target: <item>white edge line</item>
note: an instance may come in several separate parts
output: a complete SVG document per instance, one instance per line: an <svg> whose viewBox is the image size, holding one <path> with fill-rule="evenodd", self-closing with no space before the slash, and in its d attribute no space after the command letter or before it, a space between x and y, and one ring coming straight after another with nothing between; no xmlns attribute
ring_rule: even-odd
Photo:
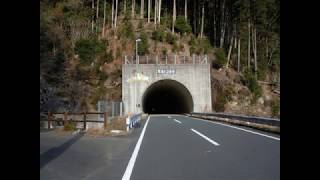
<svg viewBox="0 0 320 180"><path fill-rule="evenodd" d="M219 144L206 136L199 132L191 128L190 130L191 130L197 134L211 143L217 146L219 146Z"/></svg>
<svg viewBox="0 0 320 180"><path fill-rule="evenodd" d="M260 133L248 130L234 126L221 123L217 122L215 122L207 120L197 118L191 117L192 118L207 122L208 122L221 125L233 128L247 132L252 133L258 135L259 135L273 139L281 141L280 140L280 138L275 137Z"/></svg>
<svg viewBox="0 0 320 180"><path fill-rule="evenodd" d="M182 123L178 120L176 119L172 119L175 121L176 121L176 122L181 124Z"/></svg>
<svg viewBox="0 0 320 180"><path fill-rule="evenodd" d="M126 168L126 170L122 178L122 180L130 180L130 179L135 162L141 145L143 137L144 137L145 131L149 121L150 117L151 116L149 116L144 127L138 140L134 150L132 154L128 164Z"/></svg>

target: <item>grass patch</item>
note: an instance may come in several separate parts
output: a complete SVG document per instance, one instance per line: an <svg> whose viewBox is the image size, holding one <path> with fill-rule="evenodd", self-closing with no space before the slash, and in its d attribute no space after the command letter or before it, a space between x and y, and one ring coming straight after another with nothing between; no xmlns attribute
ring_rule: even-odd
<svg viewBox="0 0 320 180"><path fill-rule="evenodd" d="M113 119L112 119L110 124L107 125L110 125L106 127L111 129L109 130L126 130L126 119L123 117L117 117Z"/></svg>
<svg viewBox="0 0 320 180"><path fill-rule="evenodd" d="M67 121L66 122L64 125L64 131L75 131L76 129L76 123L75 122Z"/></svg>
<svg viewBox="0 0 320 180"><path fill-rule="evenodd" d="M271 108L272 110L272 116L275 117L279 117L280 109L280 103L279 99L277 99L273 101L272 104Z"/></svg>
<svg viewBox="0 0 320 180"><path fill-rule="evenodd" d="M110 123L108 123L106 129L102 128L88 128L87 132L86 133L87 135L95 137L112 136L116 136L127 135L126 126L126 121L124 117L117 117L113 119L112 119ZM110 132L113 130L120 130L120 132L118 133L114 133Z"/></svg>

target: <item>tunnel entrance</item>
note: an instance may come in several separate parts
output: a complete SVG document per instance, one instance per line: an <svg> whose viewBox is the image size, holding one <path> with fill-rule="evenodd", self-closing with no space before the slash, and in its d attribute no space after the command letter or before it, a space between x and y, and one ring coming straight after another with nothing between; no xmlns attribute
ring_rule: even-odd
<svg viewBox="0 0 320 180"><path fill-rule="evenodd" d="M154 83L147 88L142 98L142 106L143 112L151 114L172 114L189 113L193 111L193 100L191 95L188 89L182 84L175 80L171 80L165 79L167 80L160 80Z"/></svg>

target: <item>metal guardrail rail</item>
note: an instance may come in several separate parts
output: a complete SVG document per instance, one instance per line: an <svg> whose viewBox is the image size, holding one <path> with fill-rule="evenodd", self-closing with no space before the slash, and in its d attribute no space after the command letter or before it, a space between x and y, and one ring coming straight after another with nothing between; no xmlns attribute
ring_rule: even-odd
<svg viewBox="0 0 320 180"><path fill-rule="evenodd" d="M217 113L211 112L213 113L206 113L192 112L189 114L193 115L208 116L213 116L222 118L226 118L243 121L246 122L255 123L260 124L273 126L280 127L280 119L269 118L252 116L239 115L224 113Z"/></svg>
<svg viewBox="0 0 320 180"><path fill-rule="evenodd" d="M47 127L49 129L53 128L53 126L52 122L61 122L65 125L68 121L69 122L83 123L83 130L87 130L87 124L88 122L99 123L103 123L105 128L107 127L109 116L108 117L109 112L43 112L39 115L42 116L42 120L40 117L40 121L46 121L48 122ZM139 127L140 122L142 118L142 113L137 113L127 117L126 120L127 131L135 127ZM102 121L98 119L88 119L88 115L103 115L103 121ZM77 120L75 119L70 118L71 115L75 115L82 116L82 118L77 118ZM63 115L63 117L61 118L55 118L55 115Z"/></svg>
<svg viewBox="0 0 320 180"><path fill-rule="evenodd" d="M46 121L48 122L47 126L49 126L46 128L50 129L53 127L52 122L63 122L63 124L66 124L68 122L83 122L83 129L86 130L87 128L87 122L101 123L105 123L104 124L105 129L107 125L108 113L106 112L43 112L39 115L46 113L47 115L47 119L40 119L40 121ZM103 121L97 120L91 120L86 117L91 114L102 115L104 115L104 119ZM69 115L78 115L83 116L82 120L73 120L69 118ZM56 119L55 120L54 115L63 115L63 119Z"/></svg>
<svg viewBox="0 0 320 180"><path fill-rule="evenodd" d="M127 117L126 121L127 127L127 131L128 131L134 127L138 124L139 126L139 123L141 120L142 113L139 113L135 114L131 116Z"/></svg>
<svg viewBox="0 0 320 180"><path fill-rule="evenodd" d="M192 54L191 56L171 55L153 55L137 56L137 59L135 56L131 55L125 55L124 58L124 64L170 64L207 64L208 62L208 57L205 53L205 55L198 55Z"/></svg>

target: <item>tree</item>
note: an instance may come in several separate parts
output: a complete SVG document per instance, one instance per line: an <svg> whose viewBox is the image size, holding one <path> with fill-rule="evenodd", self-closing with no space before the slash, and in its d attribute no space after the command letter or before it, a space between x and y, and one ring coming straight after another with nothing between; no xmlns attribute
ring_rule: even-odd
<svg viewBox="0 0 320 180"><path fill-rule="evenodd" d="M148 0L148 23L150 23L150 6L151 8L150 0Z"/></svg>
<svg viewBox="0 0 320 180"><path fill-rule="evenodd" d="M161 13L161 2L163 1L159 0L157 1L159 1L158 4L158 9L159 7L158 14L158 22L160 25Z"/></svg>
<svg viewBox="0 0 320 180"><path fill-rule="evenodd" d="M250 71L250 63L251 59L250 52L250 42L251 44L250 39L250 30L251 32L250 25L250 19L248 19L248 68Z"/></svg>
<svg viewBox="0 0 320 180"><path fill-rule="evenodd" d="M106 14L106 0L104 0L104 11L103 24L102 37L105 37L105 28Z"/></svg>
<svg viewBox="0 0 320 180"><path fill-rule="evenodd" d="M228 52L227 59L226 68L230 67L229 66L230 58L233 45L233 35L231 38L231 43L230 43Z"/></svg>
<svg viewBox="0 0 320 180"><path fill-rule="evenodd" d="M237 61L238 59L237 64L237 71L240 72L240 51L241 51L240 47L242 47L240 45L241 41L240 43L240 38L238 38L238 50Z"/></svg>
<svg viewBox="0 0 320 180"><path fill-rule="evenodd" d="M149 47L147 34L143 31L142 30L141 35L140 39L141 37L141 42L138 47L138 54L140 55L144 55L150 51L148 51L148 47Z"/></svg>
<svg viewBox="0 0 320 180"><path fill-rule="evenodd" d="M103 53L105 50L106 49L105 44L97 39L82 39L78 41L77 41L74 49L76 54L78 54L80 58L80 62L83 64L88 65L92 62L99 53Z"/></svg>
<svg viewBox="0 0 320 180"><path fill-rule="evenodd" d="M114 25L114 0L112 0L112 18L111 16L112 20L112 25L111 25L113 29Z"/></svg>
<svg viewBox="0 0 320 180"><path fill-rule="evenodd" d="M187 0L185 0L185 4L184 13L185 11L184 15L185 13L185 19L187 22Z"/></svg>
<svg viewBox="0 0 320 180"><path fill-rule="evenodd" d="M189 24L185 19L183 16L178 16L175 23L175 30L176 28L177 32L186 33L190 33L192 30L191 26Z"/></svg>
<svg viewBox="0 0 320 180"><path fill-rule="evenodd" d="M157 17L157 11L158 7L157 9L158 4L158 0L155 0L154 14L154 23L156 27Z"/></svg>
<svg viewBox="0 0 320 180"><path fill-rule="evenodd" d="M202 15L201 28L200 36L202 39L203 35L204 21L204 2L202 5Z"/></svg>
<svg viewBox="0 0 320 180"><path fill-rule="evenodd" d="M172 33L174 33L174 30L176 18L176 0L173 0L173 19L172 24L173 22L172 27Z"/></svg>
<svg viewBox="0 0 320 180"><path fill-rule="evenodd" d="M115 24L114 26L116 29L117 23L117 19L118 5L118 0L116 0L115 14L115 18L114 16L115 20Z"/></svg>
<svg viewBox="0 0 320 180"><path fill-rule="evenodd" d="M131 15L133 19L135 15L135 0L132 0L132 5L131 3L132 7L132 14Z"/></svg>
<svg viewBox="0 0 320 180"><path fill-rule="evenodd" d="M257 70L258 72L257 65L257 46L256 33L256 29L254 26L253 31L253 37L254 41L253 45L254 49L253 47L254 51L253 49L254 55L254 69L256 77L257 75Z"/></svg>
<svg viewBox="0 0 320 180"><path fill-rule="evenodd" d="M225 13L225 0L222 1L221 15L222 13L221 18L220 24L221 22L220 41L220 48L223 48L224 42L225 30L226 26Z"/></svg>
<svg viewBox="0 0 320 180"><path fill-rule="evenodd" d="M143 19L144 17L144 0L141 0L140 9L140 18Z"/></svg>
<svg viewBox="0 0 320 180"><path fill-rule="evenodd" d="M94 30L94 16L93 14L92 17L92 33ZM94 14L94 0L92 0L92 13Z"/></svg>
<svg viewBox="0 0 320 180"><path fill-rule="evenodd" d="M99 0L97 0L96 11L96 22L97 20L96 25L96 30L98 33L99 23L98 25L99 11Z"/></svg>
<svg viewBox="0 0 320 180"><path fill-rule="evenodd" d="M147 0L148 7L146 7L145 0L140 0L139 18L144 18L145 13L149 17L145 22L149 23L154 19L155 29L160 23L169 28L171 32L189 32L189 26L194 36L208 39L213 47L223 48L226 53L227 66L235 65L235 69L239 65L238 71L243 72L247 69L258 74L258 79L265 77L270 78L264 74L279 72L280 50L280 13L279 0L196 0L192 1L184 0L169 0L165 1L157 0ZM112 28L119 26L118 11L118 2L123 3L120 8L126 12L127 0L106 1L96 0L87 1L79 0L73 0L71 1L57 1L53 2L41 1L41 11L44 16L45 12L49 15L48 21L51 29L62 29L58 34L65 36L70 39L73 47L79 39L81 39L99 35L96 30L102 30L101 36L105 38L106 24L110 21ZM59 45L54 41L49 49L54 57L59 54ZM134 17L136 12L136 0L130 1L131 10L128 14ZM195 46L193 50L200 52L201 50ZM148 8L147 14L143 9ZM179 13L184 21L180 20ZM111 16L108 15L109 7ZM104 7L102 12L101 4ZM103 11L103 19L101 14ZM130 27L127 23L126 27ZM245 67L241 69L240 66Z"/></svg>

